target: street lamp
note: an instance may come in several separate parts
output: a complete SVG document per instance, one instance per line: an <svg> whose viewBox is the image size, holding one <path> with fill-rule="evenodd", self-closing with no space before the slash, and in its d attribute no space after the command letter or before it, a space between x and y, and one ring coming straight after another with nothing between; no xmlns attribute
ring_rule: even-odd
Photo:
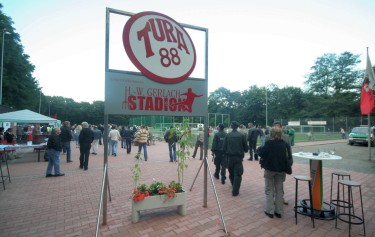
<svg viewBox="0 0 375 237"><path fill-rule="evenodd" d="M49 118L50 116L50 111L51 101L49 101Z"/></svg>
<svg viewBox="0 0 375 237"><path fill-rule="evenodd" d="M4 61L3 59L4 53L4 49L5 41L4 43L5 35L6 34L11 34L8 32L4 29L3 28L2 37L2 48L1 65L1 70L0 75L1 73L0 80L0 105L2 105L2 90L3 74L3 65Z"/></svg>

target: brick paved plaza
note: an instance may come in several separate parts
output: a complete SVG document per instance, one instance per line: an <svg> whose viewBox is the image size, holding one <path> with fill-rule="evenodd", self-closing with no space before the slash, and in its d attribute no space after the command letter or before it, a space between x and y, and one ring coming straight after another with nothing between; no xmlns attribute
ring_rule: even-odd
<svg viewBox="0 0 375 237"><path fill-rule="evenodd" d="M99 155L90 155L89 170L85 171L79 169L79 149L72 143L73 163L66 163L66 157L62 155L61 170L66 173L64 177L45 178L47 162L37 162L37 154L32 152L25 153L21 149L18 153L21 158L9 161L11 184L6 180L6 190L0 189L0 237L25 236L29 237L40 236L95 236L96 223L98 210L103 171L103 146L100 146ZM100 226L100 236L226 236L210 179L208 185L208 208L203 208L203 169L199 174L192 191L188 191L188 202L187 215L182 217L176 213L176 208L167 208L141 212L140 221L133 225L131 221L131 202L130 198L133 187L131 171L135 161L134 156L137 147L133 147L132 154L127 155L124 149L120 149L117 157L109 156L109 179L112 201L108 203L108 222L106 226ZM348 224L339 221L337 230L334 221L315 220L315 229L309 217L298 215L298 226L295 222L293 209L295 189L294 175L309 175L309 166L307 161L296 158L293 167L293 175L287 176L284 186L285 192L285 199L289 201L289 205L284 206L284 215L281 219L277 218L271 219L264 214L264 185L263 172L257 162L244 160L245 171L239 196L232 198L230 182L222 185L220 180L214 180L227 229L231 236L325 236L329 237L340 236L348 236ZM330 186L330 175L333 170L349 170L353 180L361 182L366 224L366 236L375 236L375 161L368 161L368 148L359 146L350 146L342 141L335 141L330 144L318 144L314 143L296 144L294 151L303 147L304 151L314 151L319 146L335 146L338 155L343 156L343 160L337 161L323 162L324 200L329 200ZM142 182L151 183L153 178L167 183L177 179L176 164L170 163L165 142L157 142L149 147L149 162L142 162ZM189 166L185 173L184 186L187 191L193 182L201 163L199 159L191 159L187 162ZM352 227L352 236L360 236L363 232L362 225ZM307 186L302 184L299 194L300 198L308 198ZM208 162L212 171L214 167L210 155Z"/></svg>

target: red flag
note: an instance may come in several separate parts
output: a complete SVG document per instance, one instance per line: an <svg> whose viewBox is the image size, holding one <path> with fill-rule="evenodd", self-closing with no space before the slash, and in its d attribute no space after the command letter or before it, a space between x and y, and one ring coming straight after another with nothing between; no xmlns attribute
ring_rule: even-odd
<svg viewBox="0 0 375 237"><path fill-rule="evenodd" d="M363 115L367 115L372 113L372 110L375 104L374 100L373 89L375 78L374 73L369 56L367 55L367 62L365 76L364 80L362 84L361 99L360 104L361 114Z"/></svg>
<svg viewBox="0 0 375 237"><path fill-rule="evenodd" d="M361 114L363 115L367 115L372 113L372 110L375 104L373 90L369 88L369 84L363 81L362 86L361 99L360 104Z"/></svg>

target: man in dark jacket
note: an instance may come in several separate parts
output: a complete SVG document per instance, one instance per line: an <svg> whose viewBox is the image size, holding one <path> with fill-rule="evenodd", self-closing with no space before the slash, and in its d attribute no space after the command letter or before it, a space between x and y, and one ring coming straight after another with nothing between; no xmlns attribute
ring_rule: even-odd
<svg viewBox="0 0 375 237"><path fill-rule="evenodd" d="M214 163L216 167L214 177L219 180L219 175L220 169L221 167L221 180L222 184L225 184L226 177L226 173L227 161L226 156L223 150L223 145L226 134L224 131L224 125L219 123L218 127L219 131L215 134L213 139L211 151L215 154Z"/></svg>
<svg viewBox="0 0 375 237"><path fill-rule="evenodd" d="M128 126L126 126L125 129L124 134L125 132L124 136L126 143L127 154L130 154L131 152L132 139L134 136L133 130Z"/></svg>
<svg viewBox="0 0 375 237"><path fill-rule="evenodd" d="M80 152L80 169L88 170L88 165L90 152L91 144L92 143L94 139L94 135L93 131L89 128L89 124L86 122L82 122L82 129L79 136Z"/></svg>
<svg viewBox="0 0 375 237"><path fill-rule="evenodd" d="M172 125L169 130L166 133L164 137L166 142L168 143L169 152L170 162L176 162L176 145L178 138L177 140L177 135L176 130Z"/></svg>
<svg viewBox="0 0 375 237"><path fill-rule="evenodd" d="M227 156L228 160L228 164L229 178L232 185L233 186L232 191L232 196L239 196L239 191L241 184L242 179L242 175L244 171L242 162L244 157L244 153L248 152L249 148L245 136L236 130L238 129L239 123L235 121L231 122L232 131L226 135L223 146L223 150Z"/></svg>
<svg viewBox="0 0 375 237"><path fill-rule="evenodd" d="M61 176L65 176L63 175L65 174L60 172L60 155L62 148L61 140L59 136L61 131L60 132L60 128L55 128L52 133L49 137L47 144L47 153L49 158L48 161L48 165L46 173L46 177ZM52 171L53 167L55 171L55 175L52 175Z"/></svg>
<svg viewBox="0 0 375 237"><path fill-rule="evenodd" d="M250 154L250 158L248 160L252 161L254 156L255 160L258 160L258 157L256 153L255 155L256 146L259 133L259 130L252 124L254 123L249 123L248 126L249 127L247 139L249 143Z"/></svg>
<svg viewBox="0 0 375 237"><path fill-rule="evenodd" d="M63 151L66 152L67 158L67 162L73 162L72 158L71 157L71 148L70 143L72 139L72 136L70 126L70 122L68 121L64 121L61 128L60 138Z"/></svg>

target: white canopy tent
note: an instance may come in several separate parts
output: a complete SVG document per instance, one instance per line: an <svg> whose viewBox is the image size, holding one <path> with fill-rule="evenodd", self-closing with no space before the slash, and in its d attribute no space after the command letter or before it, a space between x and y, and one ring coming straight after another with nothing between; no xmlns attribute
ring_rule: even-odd
<svg viewBox="0 0 375 237"><path fill-rule="evenodd" d="M4 122L23 123L35 124L36 123L47 123L54 126L55 127L57 127L61 125L61 121L32 111L26 109L24 110L23 110L11 112L0 114L0 123Z"/></svg>

